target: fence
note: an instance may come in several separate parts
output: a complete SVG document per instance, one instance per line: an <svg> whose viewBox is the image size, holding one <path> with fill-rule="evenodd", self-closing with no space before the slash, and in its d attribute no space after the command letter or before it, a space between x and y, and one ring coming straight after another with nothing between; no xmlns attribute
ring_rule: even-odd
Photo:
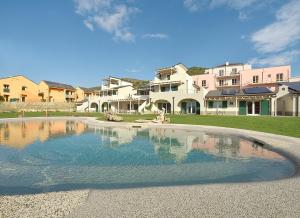
<svg viewBox="0 0 300 218"><path fill-rule="evenodd" d="M75 103L69 103L49 102L32 102L28 103L24 102L3 102L1 103L0 104L0 112L10 112L29 111L35 112L42 111L61 111L70 112L75 111L76 108Z"/></svg>

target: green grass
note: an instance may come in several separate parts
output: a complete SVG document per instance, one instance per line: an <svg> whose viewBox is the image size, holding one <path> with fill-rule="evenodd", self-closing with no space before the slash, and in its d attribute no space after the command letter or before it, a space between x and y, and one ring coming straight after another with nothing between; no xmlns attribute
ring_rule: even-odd
<svg viewBox="0 0 300 218"><path fill-rule="evenodd" d="M171 116L167 116L171 118L171 123L178 124L204 125L246 129L289 136L298 137L300 138L300 117L279 117L257 116L219 116L209 115L205 116L193 115L173 115ZM96 117L100 120L104 120L104 115L97 113L87 113L65 112L49 112L47 116L83 116ZM133 122L138 119L151 120L155 118L155 115L149 114L147 115L119 115L124 118L124 122ZM21 113L12 112L7 113L0 113L0 118L13 118L18 117ZM26 112L24 117L41 117L45 116L45 112Z"/></svg>
<svg viewBox="0 0 300 218"><path fill-rule="evenodd" d="M170 116L167 116L171 118L171 123L178 124L204 125L226 127L244 129L264 132L276 134L296 137L300 137L300 118L292 117L279 117L257 116L219 116L209 115L205 116L193 115L174 115ZM124 122L133 122L138 119L153 119L156 115L120 115L124 118ZM103 116L98 118L102 120L105 118Z"/></svg>

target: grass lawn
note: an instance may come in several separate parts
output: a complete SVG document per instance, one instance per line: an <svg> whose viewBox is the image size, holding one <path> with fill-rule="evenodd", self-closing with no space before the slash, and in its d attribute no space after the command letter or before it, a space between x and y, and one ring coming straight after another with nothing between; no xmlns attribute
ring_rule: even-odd
<svg viewBox="0 0 300 218"><path fill-rule="evenodd" d="M205 125L227 127L245 129L271 133L296 137L300 137L300 117L279 117L257 116L219 116L209 115L205 116L193 115L170 115L171 123L180 124ZM47 116L85 116L96 117L100 120L104 120L103 114L95 113L87 113L65 112L49 112ZM133 122L136 120L141 119L150 120L155 118L155 115L150 114L146 115L120 115L124 118L124 122ZM21 113L12 112L8 113L0 113L0 118L13 118L18 117ZM39 112L26 112L24 117L41 117L45 116L45 113Z"/></svg>

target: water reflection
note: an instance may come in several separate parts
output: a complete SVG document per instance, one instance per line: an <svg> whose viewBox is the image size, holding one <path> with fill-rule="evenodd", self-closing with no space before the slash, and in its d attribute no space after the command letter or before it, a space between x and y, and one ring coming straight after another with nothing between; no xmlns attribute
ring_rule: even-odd
<svg viewBox="0 0 300 218"><path fill-rule="evenodd" d="M48 121L34 121L14 122L0 123L0 145L8 146L12 148L22 149L38 140L44 142L51 138L62 136L75 134L79 135L86 132L91 131L95 132L100 138L101 144L116 149L119 147L130 143L136 139L142 139L150 142L153 146L155 153L159 156L161 160L174 160L178 163L183 162L187 157L189 153L195 151L208 153L217 156L227 158L242 158L259 157L269 159L284 159L281 155L265 149L250 141L233 135L224 135L201 132L170 129L153 128L147 129L125 128L101 127L89 127L87 124L70 120L52 120Z"/></svg>
<svg viewBox="0 0 300 218"><path fill-rule="evenodd" d="M225 135L205 132L155 128L141 129L122 127L95 127L89 126L82 122L77 122L70 120L51 120L49 121L33 121L0 123L0 194L23 193L33 193L46 191L69 190L79 188L107 188L136 187L158 185L188 184L228 182L262 181L283 178L294 173L294 167L290 162L278 154L265 149L250 141L234 135Z"/></svg>
<svg viewBox="0 0 300 218"><path fill-rule="evenodd" d="M77 122L69 120L59 120L41 121L35 120L37 121L10 122L0 123L0 145L8 146L12 148L20 149L24 149L24 148L38 140L44 142L51 138L68 135L75 134L80 135L88 130L88 126L81 122Z"/></svg>
<svg viewBox="0 0 300 218"><path fill-rule="evenodd" d="M184 162L190 152L194 151L207 153L215 156L227 158L235 158L244 159L254 157L258 157L268 159L274 159L283 160L284 158L277 153L266 149L253 142L234 135L223 135L210 133L191 131L168 129L155 128L147 129L121 128L113 128L102 127L94 129L100 133L100 137L103 143L112 148L116 148L123 145L131 142L137 138L142 138L150 141L153 145L155 153L163 160L173 159L178 163Z"/></svg>

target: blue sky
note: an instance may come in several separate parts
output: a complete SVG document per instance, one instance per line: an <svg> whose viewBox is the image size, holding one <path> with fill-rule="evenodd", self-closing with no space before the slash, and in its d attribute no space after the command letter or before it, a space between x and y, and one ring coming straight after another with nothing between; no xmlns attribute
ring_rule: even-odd
<svg viewBox="0 0 300 218"><path fill-rule="evenodd" d="M198 66L211 67L228 61L233 62L250 62L254 67L291 64L293 76L300 76L300 0L141 0L4 0L0 1L0 77L11 76L17 74L23 74L38 82L43 79L68 83L73 85L90 86L99 85L104 77L108 75L146 79L153 78L154 70L161 67L170 66L180 62L188 66Z"/></svg>

